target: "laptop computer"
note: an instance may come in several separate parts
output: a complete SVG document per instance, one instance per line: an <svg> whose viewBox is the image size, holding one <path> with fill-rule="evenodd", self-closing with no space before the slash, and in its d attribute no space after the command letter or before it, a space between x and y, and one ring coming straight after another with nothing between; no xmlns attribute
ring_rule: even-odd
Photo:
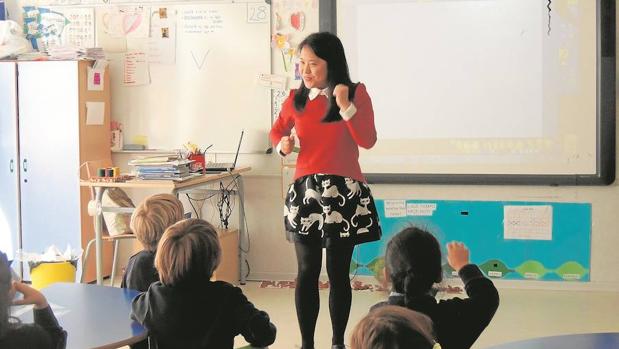
<svg viewBox="0 0 619 349"><path fill-rule="evenodd" d="M233 162L222 163L218 162L210 162L206 163L205 167L205 171L210 172L219 172L230 171L234 169L237 161L244 133L244 130L242 130L237 148L236 154Z"/></svg>

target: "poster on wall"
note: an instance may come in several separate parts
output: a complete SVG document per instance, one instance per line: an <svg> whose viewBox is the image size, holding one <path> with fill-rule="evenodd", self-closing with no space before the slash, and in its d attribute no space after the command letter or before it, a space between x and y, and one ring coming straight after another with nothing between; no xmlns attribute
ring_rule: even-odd
<svg viewBox="0 0 619 349"><path fill-rule="evenodd" d="M360 245L352 261L351 270L352 274L374 276L380 279L384 265L384 253L388 241L401 230L411 225L428 231L436 237L442 248L443 272L446 277L458 277L446 260L446 244L453 241L463 242L469 249L471 262L477 264L487 276L494 279L586 282L590 280L591 241L591 204L585 203L500 202L496 201L395 200L376 200L376 205L384 235L380 241Z"/></svg>
<svg viewBox="0 0 619 349"><path fill-rule="evenodd" d="M94 47L95 43L94 38L94 12L92 8L56 8L29 6L23 6L23 30L35 49L46 50L51 47L58 46L71 46L85 48Z"/></svg>

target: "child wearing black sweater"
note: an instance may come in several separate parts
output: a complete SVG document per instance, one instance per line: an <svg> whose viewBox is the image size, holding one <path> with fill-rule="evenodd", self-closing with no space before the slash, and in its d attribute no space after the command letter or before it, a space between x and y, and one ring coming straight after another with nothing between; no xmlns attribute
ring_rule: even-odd
<svg viewBox="0 0 619 349"><path fill-rule="evenodd" d="M143 250L130 257L126 270L121 283L121 287L133 289L143 292L147 290L151 284L159 280L159 276L154 266L155 251L158 243L166 229L173 224L183 219L183 206L176 196L169 194L156 194L145 199L135 210L132 215L130 225L131 230L143 247Z"/></svg>
<svg viewBox="0 0 619 349"><path fill-rule="evenodd" d="M462 243L454 242L448 244L448 263L458 274L464 283L468 298L464 299L459 298L437 301L431 293L432 284L442 281L441 253L439 243L433 235L417 227L409 227L394 236L388 244L385 256L385 270L387 279L392 282L392 292L387 301L375 305L373 309L386 304L403 306L427 315L432 320L438 341L443 349L466 349L471 347L492 319L499 305L499 297L498 292L492 281L484 276L478 266L469 262L469 251Z"/></svg>
<svg viewBox="0 0 619 349"><path fill-rule="evenodd" d="M13 282L6 254L0 252L0 348L9 349L35 348L40 349L65 349L67 334L59 324L43 294L27 285L20 282ZM16 318L10 316L10 305L30 305L34 305L33 311L34 315L34 324L23 324ZM13 300L16 291L23 295L22 299Z"/></svg>
<svg viewBox="0 0 619 349"><path fill-rule="evenodd" d="M151 340L156 342L158 349L175 348L213 348L222 349L233 348L235 335L241 334L253 346L262 347L273 344L276 334L276 327L271 323L267 313L259 310L245 297L240 289L225 282L210 280L220 261L221 251L215 228L208 222L198 219L186 219L175 224L167 229L159 243L155 258L155 265L159 273L160 281L151 285L147 292L141 294L134 299L132 317L144 325L148 329Z"/></svg>

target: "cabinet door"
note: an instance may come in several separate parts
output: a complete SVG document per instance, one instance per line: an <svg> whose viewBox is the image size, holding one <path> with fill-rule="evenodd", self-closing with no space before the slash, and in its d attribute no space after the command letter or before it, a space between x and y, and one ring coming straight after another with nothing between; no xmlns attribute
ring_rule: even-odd
<svg viewBox="0 0 619 349"><path fill-rule="evenodd" d="M48 62L18 62L19 135L21 174L21 204L22 248L28 252L39 252L53 244L63 251L69 243L72 248L81 248L79 173L79 143L78 76L77 61L50 61Z"/></svg>
<svg viewBox="0 0 619 349"><path fill-rule="evenodd" d="M14 253L19 246L19 198L18 193L19 189L18 146L17 115L17 91L16 62L0 62L0 251L7 253L9 260L13 259Z"/></svg>

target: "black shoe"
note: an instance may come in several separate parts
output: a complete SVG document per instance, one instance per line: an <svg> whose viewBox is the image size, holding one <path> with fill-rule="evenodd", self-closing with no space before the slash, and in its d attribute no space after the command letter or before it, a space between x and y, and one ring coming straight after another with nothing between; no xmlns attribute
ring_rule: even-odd
<svg viewBox="0 0 619 349"><path fill-rule="evenodd" d="M344 345L332 345L332 349L346 349L346 346Z"/></svg>

